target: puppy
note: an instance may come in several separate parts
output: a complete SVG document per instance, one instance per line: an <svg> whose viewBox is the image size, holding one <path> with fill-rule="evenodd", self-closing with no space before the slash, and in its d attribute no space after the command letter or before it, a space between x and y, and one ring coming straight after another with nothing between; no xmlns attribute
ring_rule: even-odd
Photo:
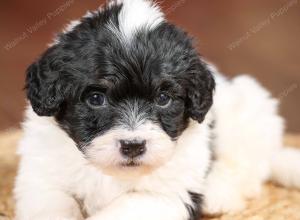
<svg viewBox="0 0 300 220"><path fill-rule="evenodd" d="M24 127L24 135L19 148L21 159L15 187L16 211L16 220L198 220L203 210L210 214L238 211L244 207L246 199L258 196L263 183L271 179L286 186L300 187L300 152L282 146L283 122L277 113L277 101L251 77L243 75L228 81L212 66L199 57L191 39L185 32L166 21L158 6L148 0L124 0L112 2L95 12L90 12L79 21L73 22L37 60L27 69L26 88L29 101Z"/></svg>

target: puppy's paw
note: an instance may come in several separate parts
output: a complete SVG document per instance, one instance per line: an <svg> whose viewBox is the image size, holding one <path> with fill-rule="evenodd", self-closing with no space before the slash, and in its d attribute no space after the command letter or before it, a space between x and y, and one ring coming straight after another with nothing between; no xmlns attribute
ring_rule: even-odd
<svg viewBox="0 0 300 220"><path fill-rule="evenodd" d="M233 192L229 194L229 191L215 190L214 191L210 191L206 193L205 192L204 201L203 212L208 215L217 215L225 213L230 213L230 214L239 212L245 208L245 202L243 198L237 194ZM222 189L225 190L225 188Z"/></svg>
<svg viewBox="0 0 300 220"><path fill-rule="evenodd" d="M240 211L245 208L245 198L243 194L243 190L240 185L239 179L235 177L237 177L227 170L217 169L219 170L215 170L208 176L204 192L204 203L203 210L205 214L214 215L226 213L236 213Z"/></svg>

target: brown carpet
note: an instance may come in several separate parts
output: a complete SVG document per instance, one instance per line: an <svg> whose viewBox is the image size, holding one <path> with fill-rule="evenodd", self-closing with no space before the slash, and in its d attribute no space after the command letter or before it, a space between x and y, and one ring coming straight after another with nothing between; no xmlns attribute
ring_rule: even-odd
<svg viewBox="0 0 300 220"><path fill-rule="evenodd" d="M217 217L208 217L204 220L300 220L300 191L291 189L287 189L271 184L267 184L264 189L262 196L258 199L249 202L248 208L243 212L233 216L226 215ZM21 132L18 130L12 130L0 133L0 220L11 220L13 216L13 209L14 203L12 197L11 198L13 184L16 171L17 162L17 158L15 154L16 144L21 136ZM300 147L300 136L288 135L286 139L287 144Z"/></svg>

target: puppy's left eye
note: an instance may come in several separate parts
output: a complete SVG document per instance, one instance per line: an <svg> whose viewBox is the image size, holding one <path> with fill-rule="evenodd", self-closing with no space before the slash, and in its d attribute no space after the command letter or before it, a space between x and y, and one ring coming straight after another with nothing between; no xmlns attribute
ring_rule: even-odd
<svg viewBox="0 0 300 220"><path fill-rule="evenodd" d="M97 92L93 92L95 93L92 93L88 96L86 100L87 104L93 107L99 107L104 105L106 100L105 95L103 93Z"/></svg>
<svg viewBox="0 0 300 220"><path fill-rule="evenodd" d="M157 98L156 101L157 105L161 107L168 107L172 100L171 97L164 93L160 93Z"/></svg>

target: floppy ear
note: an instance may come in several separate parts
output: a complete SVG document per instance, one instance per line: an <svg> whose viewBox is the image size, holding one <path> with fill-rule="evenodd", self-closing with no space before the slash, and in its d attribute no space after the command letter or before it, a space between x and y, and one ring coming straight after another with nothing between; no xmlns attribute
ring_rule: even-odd
<svg viewBox="0 0 300 220"><path fill-rule="evenodd" d="M213 103L213 94L215 86L215 82L212 74L205 63L201 62L200 57L198 63L193 66L192 71L188 74L189 80L187 91L188 102L187 103L187 110L190 117L200 123L204 120L205 116L209 110Z"/></svg>
<svg viewBox="0 0 300 220"><path fill-rule="evenodd" d="M34 63L29 66L27 70L26 83L25 88L27 92L27 98L29 99L33 109L39 116L52 116L56 114L59 110L60 106L64 100L63 93L64 84L60 79L59 64L55 59L50 59L46 57L48 56L44 56Z"/></svg>

